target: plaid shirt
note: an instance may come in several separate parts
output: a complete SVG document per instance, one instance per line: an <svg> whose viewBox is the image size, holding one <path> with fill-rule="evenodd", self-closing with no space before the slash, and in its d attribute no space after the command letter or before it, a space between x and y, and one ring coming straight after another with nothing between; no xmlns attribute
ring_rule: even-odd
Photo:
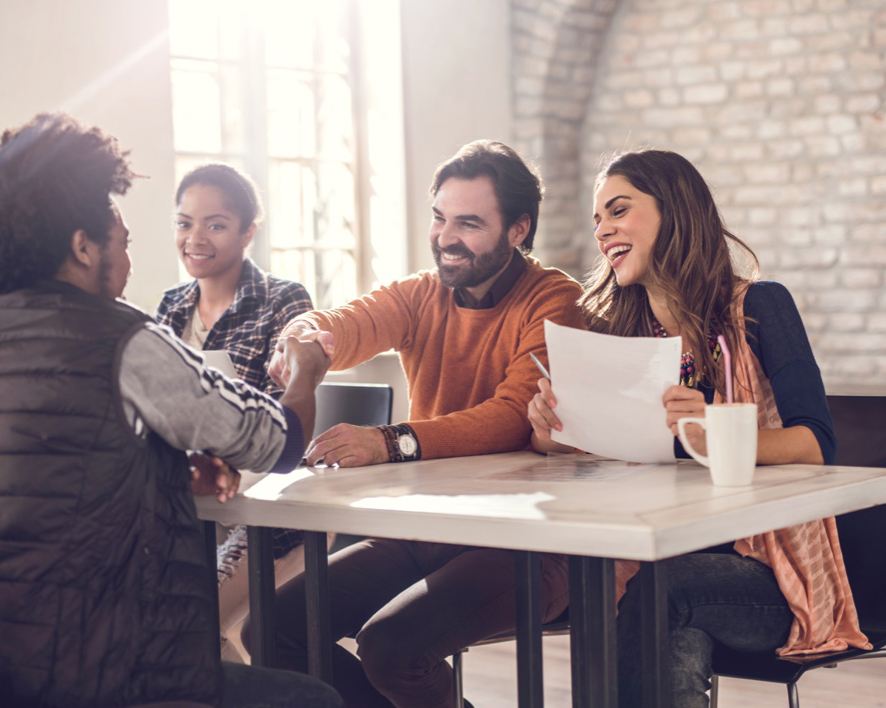
<svg viewBox="0 0 886 708"><path fill-rule="evenodd" d="M203 350L226 350L240 378L262 391L276 396L281 390L267 374L267 367L282 329L295 316L313 309L310 297L302 284L278 278L263 271L250 259L246 257L234 301L208 333ZM167 290L156 312L157 321L170 327L180 337L193 311L200 294L199 284L196 280Z"/></svg>
<svg viewBox="0 0 886 708"><path fill-rule="evenodd" d="M208 333L203 350L226 350L240 378L262 391L277 397L281 390L267 374L267 367L282 329L295 316L313 309L310 296L301 284L278 278L261 270L251 259L246 257L234 301ZM181 335L200 295L199 283L195 280L167 290L156 312L157 321L170 327L177 336ZM235 573L246 552L246 526L235 526L230 532L228 540L218 548L218 580L223 583ZM284 529L274 529L274 556L279 559L301 542L301 532Z"/></svg>

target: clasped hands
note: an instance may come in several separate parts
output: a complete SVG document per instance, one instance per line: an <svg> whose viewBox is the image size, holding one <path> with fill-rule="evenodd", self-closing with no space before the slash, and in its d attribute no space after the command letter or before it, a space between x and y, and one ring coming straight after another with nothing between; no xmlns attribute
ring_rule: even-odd
<svg viewBox="0 0 886 708"><path fill-rule="evenodd" d="M383 463L389 461L386 443L382 431L375 427L364 427L342 423L319 433L305 451L306 463L311 466L322 463L329 467L353 467ZM305 365L298 358L300 345L311 342L319 344L325 356L331 358L334 353L334 339L331 332L314 329L308 322L299 322L288 335L279 341L268 370L269 374L276 383L284 388L289 381L294 365Z"/></svg>
<svg viewBox="0 0 886 708"><path fill-rule="evenodd" d="M223 504L235 496L239 488L241 477L239 471L230 466L218 457L197 452L193 452L188 456L191 467L191 491L196 496L201 496L215 494L217 501Z"/></svg>
<svg viewBox="0 0 886 708"><path fill-rule="evenodd" d="M555 414L556 402L548 379L543 378L538 381L539 390L527 405L527 414L533 429L534 435L543 446L555 445L551 437L551 430L562 431L562 424ZM666 413L666 424L674 435L678 435L677 420L686 417L704 417L705 403L703 392L683 386L675 385L668 388L663 395L662 400ZM686 426L686 433L692 446L702 454L707 454L707 450L704 429L696 423Z"/></svg>

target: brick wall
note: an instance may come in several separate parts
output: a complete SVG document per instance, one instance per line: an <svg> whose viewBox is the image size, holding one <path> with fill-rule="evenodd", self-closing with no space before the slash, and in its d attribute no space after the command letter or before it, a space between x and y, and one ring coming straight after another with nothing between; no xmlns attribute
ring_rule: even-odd
<svg viewBox="0 0 886 708"><path fill-rule="evenodd" d="M628 147L658 147L678 151L694 162L712 186L729 228L756 250L764 275L786 283L798 303L829 389L886 388L886 56L886 6L879 0L591 0L533 2L513 0L514 104L516 143L527 155L536 155L549 189L538 241L539 257L580 277L597 256L589 225L590 187L601 153Z"/></svg>

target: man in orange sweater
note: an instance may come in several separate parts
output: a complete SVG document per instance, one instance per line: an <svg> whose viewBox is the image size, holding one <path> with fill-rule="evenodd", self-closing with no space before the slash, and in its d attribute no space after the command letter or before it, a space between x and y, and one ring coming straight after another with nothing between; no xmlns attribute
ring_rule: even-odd
<svg viewBox="0 0 886 708"><path fill-rule="evenodd" d="M539 178L512 149L498 142L474 141L438 167L431 188L433 218L429 234L437 269L406 277L339 308L300 315L282 333L320 341L331 358L331 369L347 369L392 348L399 352L410 390L410 421L376 428L338 425L316 437L306 454L310 465L320 460L343 467L518 450L528 446L531 430L525 411L540 378L529 352L545 360L544 320L581 328L585 323L576 303L583 291L577 282L557 269L544 268L530 256L543 189ZM509 551L369 538L331 556L329 574L333 637L357 636L360 661L342 647L334 647L334 684L349 706L452 706L453 692L448 656L482 638L512 629L515 623L513 556ZM298 577L279 591L277 607L279 660L284 668L307 668L304 581ZM567 565L563 556L542 555L542 601L545 622L559 615L567 604ZM270 368L275 379L285 377L285 361L277 355Z"/></svg>
<svg viewBox="0 0 886 708"><path fill-rule="evenodd" d="M343 467L518 450L526 447L531 431L525 411L540 375L529 356L530 351L545 361L544 319L579 328L585 325L576 303L582 292L579 284L561 271L544 267L527 255L532 249L542 191L540 180L513 150L498 142L478 141L464 146L455 156L438 167L431 189L434 200L430 239L437 269L406 277L337 309L307 313L292 320L282 334L325 342L335 371L351 368L389 349L398 350L409 386L410 402L409 422L372 428L341 424L318 436L306 453L309 464L321 461ZM271 375L283 379L285 360L277 355L271 365Z"/></svg>

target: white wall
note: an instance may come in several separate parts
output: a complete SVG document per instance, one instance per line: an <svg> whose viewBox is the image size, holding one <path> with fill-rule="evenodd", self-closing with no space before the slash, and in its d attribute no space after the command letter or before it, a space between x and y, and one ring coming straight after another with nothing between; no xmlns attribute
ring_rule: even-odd
<svg viewBox="0 0 886 708"><path fill-rule="evenodd" d="M38 112L65 110L88 125L98 125L118 138L123 147L130 149L134 170L151 178L138 181L120 204L133 236L132 254L134 269L126 297L145 308L152 309L163 289L177 280L176 263L171 237L171 195L173 191L171 100L166 33L167 16L165 0L140 0L136 3L107 0L31 0L26 3L5 2L0 27L0 124L4 129L25 122Z"/></svg>
<svg viewBox="0 0 886 708"><path fill-rule="evenodd" d="M424 0L402 0L404 103L406 142L407 212L410 249L410 271L434 266L426 233L430 222L430 203L427 190L437 164L448 158L463 144L481 138L496 139L510 144L512 136L510 63L510 13L508 0L447 0L443 3Z"/></svg>

